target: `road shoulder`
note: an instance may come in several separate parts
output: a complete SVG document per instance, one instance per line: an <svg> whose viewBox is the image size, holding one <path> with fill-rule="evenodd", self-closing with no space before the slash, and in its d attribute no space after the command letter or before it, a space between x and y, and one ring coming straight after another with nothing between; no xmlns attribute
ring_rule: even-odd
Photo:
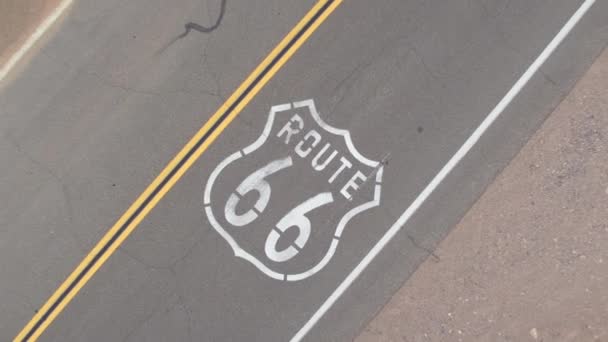
<svg viewBox="0 0 608 342"><path fill-rule="evenodd" d="M608 338L608 278L605 273L608 247L608 139L608 101L604 95L608 86L608 52L604 52L573 90L437 249L436 258L430 257L394 296L362 333L357 341L542 341L600 341Z"/></svg>
<svg viewBox="0 0 608 342"><path fill-rule="evenodd" d="M8 0L0 3L0 32L3 32L0 36L0 81L3 77L4 69L7 64L12 62L11 60L15 54L23 45L28 43L28 39L34 34L38 28L53 12L60 4L62 0Z"/></svg>

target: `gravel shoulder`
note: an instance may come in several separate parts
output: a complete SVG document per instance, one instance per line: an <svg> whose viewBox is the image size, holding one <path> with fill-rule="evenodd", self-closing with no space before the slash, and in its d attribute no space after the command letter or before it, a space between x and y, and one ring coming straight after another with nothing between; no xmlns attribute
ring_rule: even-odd
<svg viewBox="0 0 608 342"><path fill-rule="evenodd" d="M436 250L437 258L428 258L360 335L357 342L378 341L608 341L608 175L608 52L604 51L569 95Z"/></svg>

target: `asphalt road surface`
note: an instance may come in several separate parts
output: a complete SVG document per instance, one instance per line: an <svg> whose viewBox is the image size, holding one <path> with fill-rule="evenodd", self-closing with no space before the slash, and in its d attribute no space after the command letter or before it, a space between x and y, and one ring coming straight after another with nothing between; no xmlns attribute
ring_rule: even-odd
<svg viewBox="0 0 608 342"><path fill-rule="evenodd" d="M597 1L470 151L361 274L308 331L307 322L425 188L581 6L581 0L378 1L346 0L331 14L217 138L43 332L41 341L287 341L304 332L309 341L341 341L353 339L439 242L569 90L608 42L608 1ZM294 25L316 4L312 1L258 1L228 0L224 8L221 1L79 0L26 65L21 66L0 90L0 197L0 340L12 339L155 177Z"/></svg>

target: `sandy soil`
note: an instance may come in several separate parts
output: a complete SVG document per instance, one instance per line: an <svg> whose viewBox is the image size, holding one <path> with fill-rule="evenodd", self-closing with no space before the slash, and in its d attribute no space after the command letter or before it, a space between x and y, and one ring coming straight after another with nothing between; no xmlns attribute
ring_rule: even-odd
<svg viewBox="0 0 608 342"><path fill-rule="evenodd" d="M436 251L440 261L429 258L361 334L357 341L608 341L608 50L596 62L572 92L491 186Z"/></svg>
<svg viewBox="0 0 608 342"><path fill-rule="evenodd" d="M0 65L3 65L17 48L23 43L41 21L56 7L60 0L0 0Z"/></svg>

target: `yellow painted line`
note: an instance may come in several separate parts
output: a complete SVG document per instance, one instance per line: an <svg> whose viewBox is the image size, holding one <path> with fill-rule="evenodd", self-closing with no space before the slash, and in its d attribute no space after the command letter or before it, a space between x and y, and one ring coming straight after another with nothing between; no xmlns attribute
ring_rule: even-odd
<svg viewBox="0 0 608 342"><path fill-rule="evenodd" d="M342 0L320 0L311 9L269 54L193 137L188 142L118 220L52 295L15 338L14 341L36 341L39 337L80 290L173 186L265 85L309 38L319 26L342 2Z"/></svg>

